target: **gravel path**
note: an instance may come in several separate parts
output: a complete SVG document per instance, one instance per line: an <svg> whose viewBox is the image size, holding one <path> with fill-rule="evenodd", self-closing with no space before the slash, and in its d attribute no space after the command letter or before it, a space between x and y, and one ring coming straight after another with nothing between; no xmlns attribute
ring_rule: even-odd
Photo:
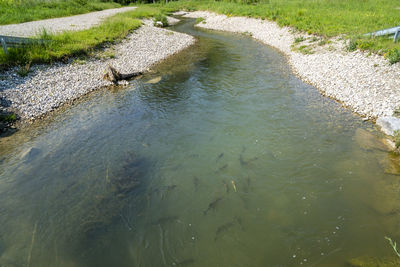
<svg viewBox="0 0 400 267"><path fill-rule="evenodd" d="M317 45L318 41L311 41L318 37L293 32L293 30L287 27L282 28L273 22L256 19L240 17L229 17L208 12L198 11L190 13L185 13L185 16L194 18L201 17L207 19L197 26L204 28L249 34L254 38L278 49L286 55L294 71L300 78L316 87L324 94L341 102L346 106L350 107L359 114L368 118L374 118L384 116L391 116L400 105L400 63L390 65L383 57L375 55L368 55L359 51L353 52L345 52L345 44L341 41L332 39L330 43L322 46ZM301 35L306 39L295 45L298 49L302 45L307 45L313 50L314 54L304 54L292 49L295 39Z"/></svg>
<svg viewBox="0 0 400 267"><path fill-rule="evenodd" d="M158 28L152 26L152 21L146 21L144 25L130 35L121 43L101 53L98 57L110 53L114 53L114 58L92 59L83 63L73 63L67 64L57 63L51 66L47 65L37 65L32 67L27 77L20 77L17 73L17 68L0 74L0 98L4 105L11 105L6 109L14 111L24 119L33 119L43 115L65 103L75 99L97 88L112 84L103 78L108 69L108 65L112 65L122 73L145 71L152 65L181 50L193 44L196 40L191 36Z"/></svg>
<svg viewBox="0 0 400 267"><path fill-rule="evenodd" d="M27 37L36 35L41 33L44 28L47 32L52 33L75 30L84 30L99 24L103 19L110 16L115 14L132 10L137 7L124 7L122 8L108 9L106 10L79 15L66 17L42 20L23 23L18 24L0 25L0 35L6 35L22 37Z"/></svg>

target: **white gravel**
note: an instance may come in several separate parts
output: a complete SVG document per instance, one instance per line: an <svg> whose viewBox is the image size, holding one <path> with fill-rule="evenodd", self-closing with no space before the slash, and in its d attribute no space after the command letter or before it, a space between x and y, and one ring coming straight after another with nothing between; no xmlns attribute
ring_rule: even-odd
<svg viewBox="0 0 400 267"><path fill-rule="evenodd" d="M92 59L86 62L67 64L57 63L51 66L47 65L39 65L33 66L30 73L25 77L20 77L17 73L17 68L6 72L0 73L0 99L8 101L12 105L7 109L14 111L24 119L33 119L41 116L65 103L77 98L97 88L112 84L103 78L108 69L108 65L113 66L122 73L145 71L152 65L181 50L193 44L195 40L192 36L163 29L153 27L151 21L146 21L144 25L132 33L121 43L112 47L101 54L114 53L115 58L99 59Z"/></svg>
<svg viewBox="0 0 400 267"><path fill-rule="evenodd" d="M80 15L35 21L17 24L1 25L0 28L0 35L7 35L21 37L27 37L36 35L41 34L44 28L48 33L54 33L66 31L84 30L99 24L103 19L112 15L123 12L134 10L137 7L125 7L121 8L109 9Z"/></svg>
<svg viewBox="0 0 400 267"><path fill-rule="evenodd" d="M296 37L300 35L305 36L309 41L299 43L297 47L311 42L312 36L296 33L291 28L285 27L281 28L276 23L257 19L241 17L230 17L202 11L185 13L185 16L195 18L201 17L206 20L198 24L199 27L216 30L250 34L256 39L280 50L286 55L295 73L303 80L318 88L322 93L339 101L351 108L357 113L368 118L373 118L392 115L395 109L400 107L400 63L391 65L382 56L370 55L359 51L351 52L344 51L344 42L337 39L331 39L332 43L322 46L315 45L314 54L305 54L295 51L291 47Z"/></svg>

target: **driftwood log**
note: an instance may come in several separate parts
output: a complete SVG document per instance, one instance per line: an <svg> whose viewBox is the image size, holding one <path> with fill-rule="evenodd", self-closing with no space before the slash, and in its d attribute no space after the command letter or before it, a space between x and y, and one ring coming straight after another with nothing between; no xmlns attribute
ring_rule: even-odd
<svg viewBox="0 0 400 267"><path fill-rule="evenodd" d="M114 83L114 84L118 84L118 81L124 80L128 80L138 76L142 74L142 72L136 72L124 74L121 73L111 66L109 66L110 72L108 72L105 76L106 79Z"/></svg>

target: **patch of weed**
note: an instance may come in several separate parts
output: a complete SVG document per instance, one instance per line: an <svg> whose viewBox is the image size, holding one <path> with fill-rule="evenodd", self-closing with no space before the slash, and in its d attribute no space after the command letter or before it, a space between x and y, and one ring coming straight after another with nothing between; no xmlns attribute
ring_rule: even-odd
<svg viewBox="0 0 400 267"><path fill-rule="evenodd" d="M385 58L388 59L388 60L390 64L394 64L398 62L400 62L400 50L396 48L395 48L387 51L384 55Z"/></svg>
<svg viewBox="0 0 400 267"><path fill-rule="evenodd" d="M196 19L196 24L200 23L204 21L205 21L205 19L201 17L197 18Z"/></svg>
<svg viewBox="0 0 400 267"><path fill-rule="evenodd" d="M16 121L17 119L17 118L16 114L12 113L8 113L4 114L0 114L0 122L4 122L11 123Z"/></svg>
<svg viewBox="0 0 400 267"><path fill-rule="evenodd" d="M168 20L166 16L164 14L158 13L160 14L156 14L153 19L154 23L154 27L155 26L167 27L169 24L168 25ZM162 25L158 23L161 22L162 24Z"/></svg>
<svg viewBox="0 0 400 267"><path fill-rule="evenodd" d="M298 37L296 37L294 41L294 43L299 43L304 41L306 39L302 36Z"/></svg>

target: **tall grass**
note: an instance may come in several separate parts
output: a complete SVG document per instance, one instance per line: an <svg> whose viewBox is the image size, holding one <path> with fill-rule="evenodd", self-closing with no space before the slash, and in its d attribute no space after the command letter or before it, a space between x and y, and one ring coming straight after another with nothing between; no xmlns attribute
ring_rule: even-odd
<svg viewBox="0 0 400 267"><path fill-rule="evenodd" d="M121 5L114 2L95 0L0 0L0 25L25 22L30 21L58 17L80 14L112 8L120 7Z"/></svg>
<svg viewBox="0 0 400 267"><path fill-rule="evenodd" d="M353 48L381 54L385 54L392 59L400 53L400 43L395 43L386 37L376 38L365 37L364 34L382 29L400 25L400 0L262 0L258 1L254 0L224 0L220 1L200 0L181 0L176 2L171 2L167 5L160 5L166 10L171 11L180 9L193 10L207 10L226 15L252 17L276 21L280 26L290 26L301 31L322 36L327 38L335 36L341 36L352 41ZM389 62L397 62L395 59Z"/></svg>
<svg viewBox="0 0 400 267"><path fill-rule="evenodd" d="M175 2L171 2L167 5L171 9L178 9L185 8L191 10L208 10L224 14L229 14L237 16L248 16L272 20L283 26L292 26L300 30L327 36L335 36L341 34L346 34L353 35L365 33L388 27L400 25L400 2L397 0L269 0L259 1L249 4L243 3L247 0L239 1L206 1L182 0Z"/></svg>

